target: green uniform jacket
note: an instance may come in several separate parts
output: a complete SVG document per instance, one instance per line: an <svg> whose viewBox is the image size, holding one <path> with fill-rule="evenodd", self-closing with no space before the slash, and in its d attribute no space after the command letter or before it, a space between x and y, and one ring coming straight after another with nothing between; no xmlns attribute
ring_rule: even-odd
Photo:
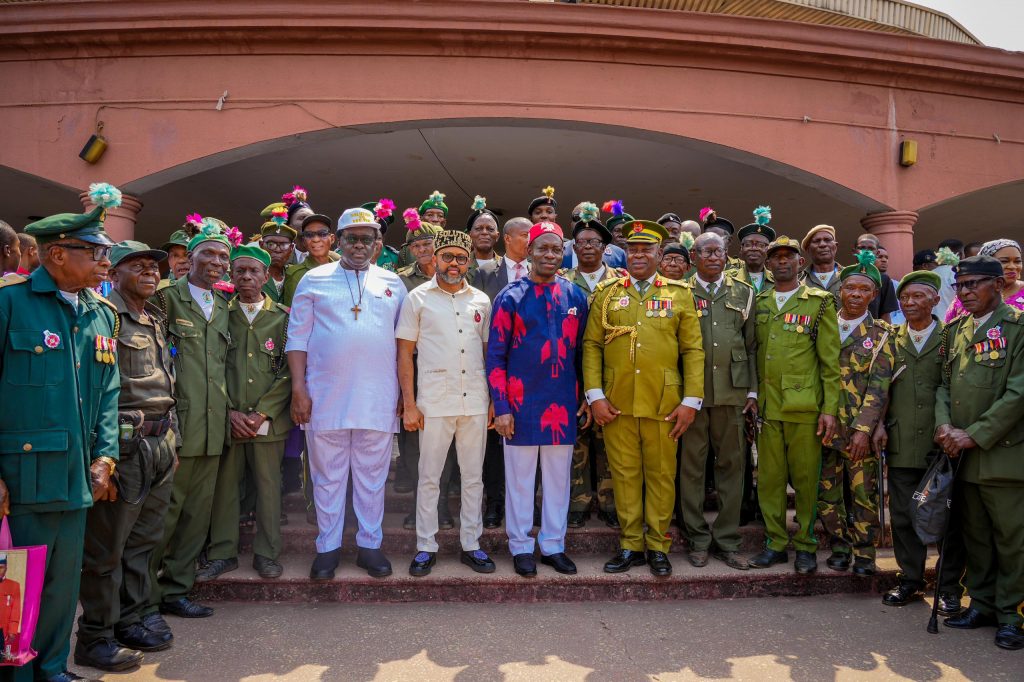
<svg viewBox="0 0 1024 682"><path fill-rule="evenodd" d="M421 269L418 262L396 271L406 287L407 291L411 291L422 284L431 280L432 276L427 276Z"/></svg>
<svg viewBox="0 0 1024 682"><path fill-rule="evenodd" d="M960 477L967 482L988 485L1020 486L1024 481L1024 354L1024 314L1002 302L995 310L989 320L974 332L972 316L964 316L950 323L948 335L949 353L944 369L943 383L937 393L935 418L937 427L948 424L965 430L979 446L964 453L959 472ZM989 330L999 330L992 335L1006 340L1006 349L985 350L977 345L991 341L988 335Z"/></svg>
<svg viewBox="0 0 1024 682"><path fill-rule="evenodd" d="M746 263L738 268L727 270L725 274L731 274L734 278L751 286L755 291L755 293L760 293L773 287L774 283L774 278L770 271L765 268L764 272L764 276L761 282L761 288L759 289L755 286L751 278Z"/></svg>
<svg viewBox="0 0 1024 682"><path fill-rule="evenodd" d="M837 307L841 304L840 298L841 280L840 278L841 266L836 262L832 276L828 281L826 285L822 286L821 282L816 275L812 272L813 266L809 266L802 274L800 279L801 283L810 288L821 290L826 290L834 295Z"/></svg>
<svg viewBox="0 0 1024 682"><path fill-rule="evenodd" d="M936 326L919 353L911 340L907 324L903 324L898 328L894 338L895 367L891 384L888 411L886 417L886 428L888 435L887 460L890 467L926 469L928 464L927 455L935 449L932 439L935 429L935 415L936 393L942 382L942 367L943 355L939 353L942 346L943 324L936 319Z"/></svg>
<svg viewBox="0 0 1024 682"><path fill-rule="evenodd" d="M606 397L622 414L640 418L663 419L679 405L684 397L704 398L704 350L690 285L658 275L641 299L629 276L603 281L594 296L583 341L583 369L585 390L603 389ZM649 310L653 313L665 312L666 316L646 316ZM681 357L683 372L678 370Z"/></svg>
<svg viewBox="0 0 1024 682"><path fill-rule="evenodd" d="M397 265L398 263L399 253L395 248L385 244L382 248L381 252L376 262L376 265L384 269L394 272L398 269Z"/></svg>
<svg viewBox="0 0 1024 682"><path fill-rule="evenodd" d="M888 397L895 360L893 348L893 328L882 320L874 320L869 312L867 316L840 345L839 363L840 369L840 388L837 433L829 445L835 450L846 451L855 430L866 433L869 437L881 418Z"/></svg>
<svg viewBox="0 0 1024 682"><path fill-rule="evenodd" d="M318 266L309 256L301 263L286 267L285 276L285 282L278 302L290 308L298 283L307 272ZM328 257L331 262L339 260L340 256L333 251L328 251Z"/></svg>
<svg viewBox="0 0 1024 682"><path fill-rule="evenodd" d="M199 304L192 298L187 278L179 280L172 286L157 292L154 301L166 317L168 333L176 375L176 410L182 442L179 457L218 456L222 453L228 433L227 393L226 389L225 366L230 337L228 326L228 303L222 296L214 295L214 310L208 323Z"/></svg>
<svg viewBox="0 0 1024 682"><path fill-rule="evenodd" d="M281 301L280 300L284 290L283 285L281 291L278 291L277 287L272 277L269 277L267 283L262 288L263 294L268 297L271 301L276 303Z"/></svg>
<svg viewBox="0 0 1024 682"><path fill-rule="evenodd" d="M93 505L89 468L93 459L103 456L119 459L117 411L120 383L116 364L96 360L96 337L115 338L115 313L112 305L88 289L78 293L78 315L63 297L45 267L39 267L27 279L14 275L0 279L0 393L3 397L3 408L0 412L0 477L9 489L12 515L84 509Z"/></svg>
<svg viewBox="0 0 1024 682"><path fill-rule="evenodd" d="M834 298L825 291L802 286L786 301L781 311L777 309L774 289L765 291L756 297L758 350L757 371L759 379L759 412L764 419L797 423L815 423L820 414L837 415L839 395L839 342L837 312ZM786 323L786 315L795 315L812 321L808 324ZM812 339L811 334L816 318L818 322L817 340Z"/></svg>
<svg viewBox="0 0 1024 682"><path fill-rule="evenodd" d="M757 351L755 299L753 288L735 278L727 272L712 301L696 279L691 280L691 288L702 334L705 352L704 371L704 405L709 406L745 406L748 393L757 389L756 355Z"/></svg>
<svg viewBox="0 0 1024 682"><path fill-rule="evenodd" d="M283 306L265 298L263 307L251 324L241 308L242 304L236 297L229 305L229 328L231 340L227 358L226 370L229 404L230 408L244 413L257 412L264 414L271 421L268 435L254 437L255 442L283 441L293 426L290 416L291 382L284 351L287 338L288 312Z"/></svg>

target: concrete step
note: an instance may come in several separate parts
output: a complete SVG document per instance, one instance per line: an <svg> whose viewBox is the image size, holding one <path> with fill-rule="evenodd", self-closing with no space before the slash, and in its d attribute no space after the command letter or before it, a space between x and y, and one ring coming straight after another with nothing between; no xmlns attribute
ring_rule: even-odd
<svg viewBox="0 0 1024 682"><path fill-rule="evenodd" d="M879 572L871 578L859 578L848 572L836 573L824 566L828 551L818 552L819 572L808 577L795 574L791 563L760 570L736 571L713 559L705 568L694 568L680 556L673 559L673 576L655 579L645 567L637 567L624 574L605 574L601 568L610 555L570 554L578 566L578 575L564 576L538 563L538 576L526 579L515 574L507 551L493 554L498 570L490 575L477 574L459 562L457 553L442 551L430 576L411 578L407 572L412 553L390 553L395 574L383 579L371 578L348 557L344 558L333 581L314 582L308 576L313 554L288 554L281 559L285 570L279 579L261 579L251 567L249 557L240 558L241 567L214 581L197 584L193 595L201 601L331 602L468 602L472 603L525 602L638 601L674 599L706 599L818 595L845 593L882 593L895 582L896 566L890 550L879 550Z"/></svg>

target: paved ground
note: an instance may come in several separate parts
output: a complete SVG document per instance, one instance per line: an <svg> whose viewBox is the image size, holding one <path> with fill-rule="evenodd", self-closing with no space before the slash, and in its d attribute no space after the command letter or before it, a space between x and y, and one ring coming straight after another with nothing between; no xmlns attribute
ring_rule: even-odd
<svg viewBox="0 0 1024 682"><path fill-rule="evenodd" d="M801 682L851 682L857 680L1024 680L1024 652L1006 652L993 646L994 628L958 633L941 626L939 636L925 633L929 607L920 602L902 609L885 608L876 596L831 596L823 597L666 602L559 604L324 604L292 605L221 603L214 618L195 621L169 619L178 639L172 650L148 655L146 664L134 673L104 676L118 682L165 680L236 682L369 680L468 681L651 680L797 680Z"/></svg>

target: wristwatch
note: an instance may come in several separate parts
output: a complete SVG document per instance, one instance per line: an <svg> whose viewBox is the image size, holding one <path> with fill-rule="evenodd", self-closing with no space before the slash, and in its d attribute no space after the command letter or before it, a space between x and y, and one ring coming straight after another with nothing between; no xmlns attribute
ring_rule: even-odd
<svg viewBox="0 0 1024 682"><path fill-rule="evenodd" d="M110 470L110 475L113 476L115 472L118 461L108 456L100 456L92 461L100 461L105 462L108 466Z"/></svg>

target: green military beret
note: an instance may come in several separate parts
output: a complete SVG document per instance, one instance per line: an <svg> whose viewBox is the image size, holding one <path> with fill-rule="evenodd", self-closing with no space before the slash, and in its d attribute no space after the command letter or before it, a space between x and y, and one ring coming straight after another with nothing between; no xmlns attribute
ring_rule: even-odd
<svg viewBox="0 0 1024 682"><path fill-rule="evenodd" d="M184 230L177 230L171 234L167 241L162 246L162 250L167 251L172 246L183 246L187 248L190 240L188 233Z"/></svg>
<svg viewBox="0 0 1024 682"><path fill-rule="evenodd" d="M857 263L843 268L840 273L840 280L844 281L851 276L858 275L866 277L872 281L877 287L881 288L881 273L874 264L876 259L874 252L866 250L862 250L856 254Z"/></svg>
<svg viewBox="0 0 1024 682"><path fill-rule="evenodd" d="M293 228L286 224L281 224L273 220L269 220L260 227L260 236L284 236L291 240L295 240L299 233Z"/></svg>
<svg viewBox="0 0 1024 682"><path fill-rule="evenodd" d="M114 245L110 254L111 267L115 267L120 263L129 258L136 257L148 257L160 262L166 259L168 255L166 251L157 249L151 249L147 244L137 241L129 240L125 240Z"/></svg>
<svg viewBox="0 0 1024 682"><path fill-rule="evenodd" d="M269 268L271 261L271 257L269 253L257 245L253 244L242 244L231 250L230 259L233 262L239 258L252 258L262 263L265 267Z"/></svg>
<svg viewBox="0 0 1024 682"><path fill-rule="evenodd" d="M898 296L905 287L911 284L922 284L939 291L942 285L942 281L939 275L931 271L919 270L908 274L898 283L896 291Z"/></svg>
<svg viewBox="0 0 1024 682"><path fill-rule="evenodd" d="M406 244L425 239L433 239L439 234L443 232L443 228L437 225L423 221L421 221L416 229L407 230L406 239Z"/></svg>
<svg viewBox="0 0 1024 682"><path fill-rule="evenodd" d="M85 213L63 213L49 216L25 226L24 232L34 237L42 244L68 238L103 246L111 246L115 244L103 230L103 225L107 210L119 207L121 203L122 193L115 187L106 183L95 183L90 185L88 195L95 208Z"/></svg>
<svg viewBox="0 0 1024 682"><path fill-rule="evenodd" d="M232 245L223 231L216 223L223 225L223 222L216 219L207 218L203 228L188 243L188 251L191 252L202 243L209 241L215 241L221 243L230 249Z"/></svg>
<svg viewBox="0 0 1024 682"><path fill-rule="evenodd" d="M428 210L434 209L441 210L446 217L448 214L448 208L444 201L446 195L436 190L419 206L419 212L421 216Z"/></svg>

